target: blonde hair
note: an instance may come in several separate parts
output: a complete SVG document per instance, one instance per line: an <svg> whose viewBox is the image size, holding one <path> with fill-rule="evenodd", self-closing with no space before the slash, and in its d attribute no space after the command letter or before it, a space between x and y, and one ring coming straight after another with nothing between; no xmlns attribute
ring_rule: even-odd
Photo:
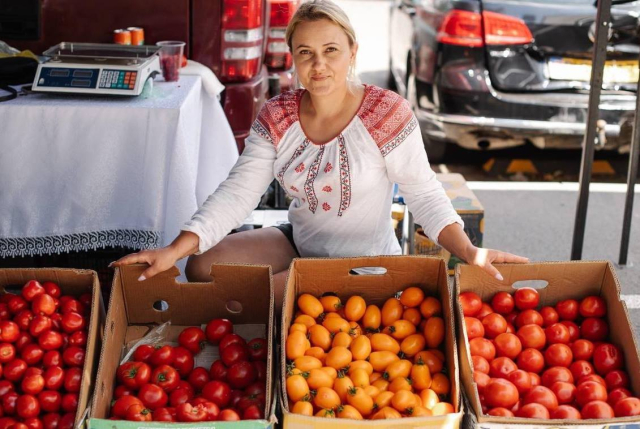
<svg viewBox="0 0 640 429"><path fill-rule="evenodd" d="M292 38L296 28L301 22L310 22L325 19L340 27L344 31L348 38L350 48L356 44L356 37L355 32L346 13L337 5L332 0L310 0L310 1L302 3L290 21L286 29L285 38L287 44L291 52L293 52L292 45ZM355 72L355 58L350 67L348 75L348 81L352 84L359 84L359 80Z"/></svg>

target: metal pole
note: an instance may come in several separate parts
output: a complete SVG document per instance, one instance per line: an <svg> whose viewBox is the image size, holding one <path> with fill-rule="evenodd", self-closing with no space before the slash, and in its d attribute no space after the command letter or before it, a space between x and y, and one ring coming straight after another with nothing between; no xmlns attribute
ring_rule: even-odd
<svg viewBox="0 0 640 429"><path fill-rule="evenodd" d="M599 117L599 106L604 70L608 37L610 27L611 5L612 0L598 0L597 9L594 48L592 63L592 69L585 139L583 143L583 149L581 162L579 194L575 220L571 256L572 260L581 260L588 204L589 192L595 143L597 122Z"/></svg>
<svg viewBox="0 0 640 429"><path fill-rule="evenodd" d="M627 182L627 188L624 215L621 244L619 258L619 265L626 265L629 245L632 215L634 200L634 193L639 164L640 146L640 92L636 97L636 105L631 144ZM640 90L640 79L639 77L638 87Z"/></svg>

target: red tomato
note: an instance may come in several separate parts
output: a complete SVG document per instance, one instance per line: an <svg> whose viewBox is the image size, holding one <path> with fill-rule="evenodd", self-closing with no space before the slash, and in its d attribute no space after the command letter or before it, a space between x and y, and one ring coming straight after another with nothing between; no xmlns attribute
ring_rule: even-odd
<svg viewBox="0 0 640 429"><path fill-rule="evenodd" d="M586 382L581 384L577 387L576 396L576 403L582 407L583 406L592 401L607 401L607 391L605 387L600 384L596 382Z"/></svg>
<svg viewBox="0 0 640 429"><path fill-rule="evenodd" d="M247 343L248 348L251 361L266 361L268 354L268 343L266 339L260 338L255 338Z"/></svg>
<svg viewBox="0 0 640 429"><path fill-rule="evenodd" d="M167 394L160 386L153 384L148 383L141 386L137 396L141 400L145 407L153 411L153 410L164 407L167 405L169 399Z"/></svg>
<svg viewBox="0 0 640 429"><path fill-rule="evenodd" d="M502 417L514 417L514 413L509 410L505 408L501 407L497 407L489 410L486 414L493 416Z"/></svg>
<svg viewBox="0 0 640 429"><path fill-rule="evenodd" d="M44 379L42 375L30 375L24 377L22 381L21 386L23 393L32 395L36 395L44 390Z"/></svg>
<svg viewBox="0 0 640 429"><path fill-rule="evenodd" d="M7 303L7 307L10 313L15 315L24 310L28 309L28 303L21 297L15 295L11 295L8 299Z"/></svg>
<svg viewBox="0 0 640 429"><path fill-rule="evenodd" d="M15 343L13 344L15 348L18 352L21 352L24 347L29 344L33 344L34 343L32 337L29 333L25 331L21 331ZM2 344L6 344L8 343L4 343Z"/></svg>
<svg viewBox="0 0 640 429"><path fill-rule="evenodd" d="M56 283L48 281L49 282L44 282L42 285L45 290L45 292L54 298L60 298L61 296L61 290L59 286Z"/></svg>
<svg viewBox="0 0 640 429"><path fill-rule="evenodd" d="M572 374L570 370L565 367L561 367L557 366L546 369L542 375L541 380L542 386L549 387L554 383L558 381L561 381L570 383L574 383L574 379Z"/></svg>
<svg viewBox="0 0 640 429"><path fill-rule="evenodd" d="M47 316L43 315L36 315L32 320L29 327L29 333L34 337L38 337L44 332L53 328L53 323L51 318Z"/></svg>
<svg viewBox="0 0 640 429"><path fill-rule="evenodd" d="M544 321L541 314L535 310L531 309L528 309L523 311L517 316L516 321L516 326L519 328L531 324L535 324L539 326L543 326Z"/></svg>
<svg viewBox="0 0 640 429"><path fill-rule="evenodd" d="M606 376L610 371L624 369L624 357L620 348L612 344L602 343L594 347L593 360L595 368L599 375Z"/></svg>
<svg viewBox="0 0 640 429"><path fill-rule="evenodd" d="M178 339L178 343L183 347L191 352L191 353L196 354L200 353L205 346L206 340L205 334L203 330L197 327L190 327L183 330L180 334Z"/></svg>
<svg viewBox="0 0 640 429"><path fill-rule="evenodd" d="M87 336L87 332L83 330L81 331L77 331L71 334L69 338L69 345L72 346L80 347L85 348L87 344L88 337Z"/></svg>
<svg viewBox="0 0 640 429"><path fill-rule="evenodd" d="M578 325L571 321L563 321L559 322L566 326L569 330L570 336L570 342L574 342L580 338L580 330L578 326Z"/></svg>
<svg viewBox="0 0 640 429"><path fill-rule="evenodd" d="M558 322L560 318L558 312L554 308L549 306L545 306L539 311L543 319L543 327L548 327Z"/></svg>
<svg viewBox="0 0 640 429"><path fill-rule="evenodd" d="M16 402L16 411L18 416L24 419L29 418L33 418L38 416L40 412L40 405L36 398L33 395L27 394L19 396ZM36 301L38 298L36 296Z"/></svg>
<svg viewBox="0 0 640 429"><path fill-rule="evenodd" d="M463 314L465 316L473 317L477 315L480 311L482 306L482 301L480 297L476 293L472 292L464 292L459 294L459 302L462 308Z"/></svg>
<svg viewBox="0 0 640 429"><path fill-rule="evenodd" d="M57 366L51 366L46 369L43 375L46 390L58 390L62 388L64 382L65 372L61 367Z"/></svg>
<svg viewBox="0 0 640 429"><path fill-rule="evenodd" d="M5 394L15 390L14 387L13 383L7 380L0 380L0 398L5 395Z"/></svg>
<svg viewBox="0 0 640 429"><path fill-rule="evenodd" d="M621 400L626 398L633 397L633 395L628 389L624 388L618 388L611 390L608 394L607 399L607 403L615 409L616 404Z"/></svg>
<svg viewBox="0 0 640 429"><path fill-rule="evenodd" d="M516 291L514 295L515 303L516 306L519 310L534 309L538 306L540 298L538 293L536 289L530 288L521 288Z"/></svg>
<svg viewBox="0 0 640 429"><path fill-rule="evenodd" d="M45 293L45 288L36 280L29 280L24 286L21 293L22 297L27 301L30 302L37 296Z"/></svg>
<svg viewBox="0 0 640 429"><path fill-rule="evenodd" d="M551 344L547 349L544 354L545 360L547 366L556 366L569 367L573 360L573 354L570 347L565 344Z"/></svg>
<svg viewBox="0 0 640 429"><path fill-rule="evenodd" d="M63 362L68 366L81 366L84 364L85 356L85 350L82 348L73 346L66 348L63 352L63 356L62 354Z"/></svg>
<svg viewBox="0 0 640 429"><path fill-rule="evenodd" d="M20 330L24 331L28 331L30 324L34 317L34 313L29 310L23 310L14 317L14 322L16 322Z"/></svg>
<svg viewBox="0 0 640 429"><path fill-rule="evenodd" d="M517 366L525 371L535 373L539 373L543 370L544 366L544 358L542 354L538 349L529 348L522 351L522 353L518 356L517 361Z"/></svg>
<svg viewBox="0 0 640 429"><path fill-rule="evenodd" d="M153 353L157 350L152 346L147 344L144 344L137 347L133 354L132 359L134 361L149 363L150 358Z"/></svg>
<svg viewBox="0 0 640 429"><path fill-rule="evenodd" d="M246 346L246 340L243 338L236 334L228 334L223 337L219 344L219 349L221 353L226 347L227 347L233 344L238 344L244 346Z"/></svg>
<svg viewBox="0 0 640 429"><path fill-rule="evenodd" d="M11 317L12 313L10 312L7 304L3 302L0 302L0 320L7 320L11 319ZM2 297L6 297L10 295L8 294L3 294L5 295L1 295L0 300L1 298Z"/></svg>
<svg viewBox="0 0 640 429"><path fill-rule="evenodd" d="M593 354L594 346L592 342L588 340L582 339L578 339L571 344L572 351L574 356L574 359L579 360L591 360Z"/></svg>
<svg viewBox="0 0 640 429"><path fill-rule="evenodd" d="M65 413L60 419L59 424L57 429L72 429L74 428L75 420L75 413Z"/></svg>
<svg viewBox="0 0 640 429"><path fill-rule="evenodd" d="M558 401L554 393L548 388L544 386L535 386L526 394L523 400L523 405L525 404L536 403L544 406L550 411L555 410L558 406Z"/></svg>
<svg viewBox="0 0 640 429"><path fill-rule="evenodd" d="M42 359L44 355L44 351L36 344L26 344L21 351L21 356L24 361L30 366L37 365Z"/></svg>
<svg viewBox="0 0 640 429"><path fill-rule="evenodd" d="M610 405L603 401L596 400L588 403L582 408L581 413L583 419L609 419L614 418L615 415L613 410Z"/></svg>
<svg viewBox="0 0 640 429"><path fill-rule="evenodd" d="M163 365L172 365L175 359L175 354L172 346L166 345L161 347L154 351L150 358L150 363L153 367L157 367Z"/></svg>
<svg viewBox="0 0 640 429"><path fill-rule="evenodd" d="M622 370L614 370L605 375L605 379L606 385L608 390L610 391L616 388L628 388L630 383L629 378L626 372Z"/></svg>
<svg viewBox="0 0 640 429"><path fill-rule="evenodd" d="M496 349L492 342L484 338L475 338L469 341L471 355L481 356L490 361L494 359L496 354Z"/></svg>
<svg viewBox="0 0 640 429"><path fill-rule="evenodd" d="M489 362L483 357L479 356L471 356L472 360L473 370L475 372L481 372L487 374L489 374L490 368Z"/></svg>
<svg viewBox="0 0 640 429"><path fill-rule="evenodd" d="M601 385L606 387L606 383L604 379L600 376L596 374L589 374L591 375L584 376L580 379L577 381L576 385L579 385L586 382L593 381L601 384Z"/></svg>
<svg viewBox="0 0 640 429"><path fill-rule="evenodd" d="M68 333L72 333L76 331L80 330L84 328L86 323L85 318L80 314L72 311L62 314L61 326L64 331Z"/></svg>
<svg viewBox="0 0 640 429"><path fill-rule="evenodd" d="M200 392L204 387L210 380L210 376L208 371L202 367L196 367L191 373L188 377L188 381L193 387L196 392Z"/></svg>
<svg viewBox="0 0 640 429"><path fill-rule="evenodd" d="M37 418L28 418L23 421L24 426L28 429L43 429L43 424L41 420Z"/></svg>
<svg viewBox="0 0 640 429"><path fill-rule="evenodd" d="M62 395L56 391L52 391L46 390L38 393L38 401L40 404L42 411L47 412L58 412L62 405Z"/></svg>
<svg viewBox="0 0 640 429"><path fill-rule="evenodd" d="M471 317L465 317L464 320L468 339L471 340L475 338L479 338L484 337L485 333L484 327L482 323L477 318Z"/></svg>
<svg viewBox="0 0 640 429"><path fill-rule="evenodd" d="M172 365L178 372L182 378L187 378L193 369L195 364L193 355L190 351L183 347L175 347L174 350L174 361Z"/></svg>
<svg viewBox="0 0 640 429"><path fill-rule="evenodd" d="M510 359L506 357L499 357L490 362L490 371L489 375L493 378L502 378L507 379L509 374L514 371L518 369L515 363Z"/></svg>
<svg viewBox="0 0 640 429"><path fill-rule="evenodd" d="M583 338L591 341L598 342L606 340L608 336L609 332L609 328L607 323L605 320L598 318L586 318L580 326L580 334Z"/></svg>
<svg viewBox="0 0 640 429"><path fill-rule="evenodd" d="M493 310L490 305L486 303L482 303L481 310L477 313L475 317L476 317L480 320L481 320L488 315L494 313Z"/></svg>
<svg viewBox="0 0 640 429"><path fill-rule="evenodd" d="M186 380L180 380L177 385L176 390L180 389L185 390L188 392L190 397L193 398L195 395L195 391L193 386Z"/></svg>
<svg viewBox="0 0 640 429"><path fill-rule="evenodd" d="M253 420L262 419L263 417L263 413L257 405L253 405L244 410L244 411L242 415L242 419L245 420Z"/></svg>
<svg viewBox="0 0 640 429"><path fill-rule="evenodd" d="M517 332L517 335L520 340L522 344L523 348L532 348L542 350L546 343L546 338L544 330L540 326L533 324L522 326Z"/></svg>
<svg viewBox="0 0 640 429"><path fill-rule="evenodd" d="M11 344L7 343L3 343L1 344L0 345L0 363L6 363L11 361L15 359L16 354L16 350L14 346Z"/></svg>
<svg viewBox="0 0 640 429"><path fill-rule="evenodd" d="M133 390L137 390L143 385L147 384L151 378L151 368L145 363L132 361L128 361L119 366L117 372L117 378L120 383Z"/></svg>
<svg viewBox="0 0 640 429"><path fill-rule="evenodd" d="M578 317L578 313L579 303L575 300L570 299L561 301L556 304L555 308L561 320L574 321Z"/></svg>
<svg viewBox="0 0 640 429"><path fill-rule="evenodd" d="M566 405L561 405L551 413L551 419L580 419L582 418L580 413L577 409L572 406Z"/></svg>
<svg viewBox="0 0 640 429"><path fill-rule="evenodd" d="M14 382L20 381L24 375L28 367L25 361L21 359L14 359L14 360L5 364L3 368L4 378L9 381Z"/></svg>
<svg viewBox="0 0 640 429"><path fill-rule="evenodd" d="M188 403L184 403L176 407L177 419L181 422L198 422L205 421L207 417L207 413L203 406L201 405L192 406L192 405Z"/></svg>
<svg viewBox="0 0 640 429"><path fill-rule="evenodd" d="M213 380L206 384L202 390L202 396L209 401L213 402L217 405L222 408L226 407L229 402L230 398L230 392L231 390L228 384L217 380Z"/></svg>
<svg viewBox="0 0 640 429"><path fill-rule="evenodd" d="M57 429L61 418L59 414L55 413L49 413L42 416L43 429Z"/></svg>
<svg viewBox="0 0 640 429"><path fill-rule="evenodd" d="M242 389L248 386L253 383L256 379L256 374L255 369L251 363L247 361L242 362L238 362L232 365L228 370L227 381L231 387L238 389Z"/></svg>
<svg viewBox="0 0 640 429"><path fill-rule="evenodd" d="M178 372L172 367L168 365L162 365L155 368L152 373L151 378L151 382L159 386L167 392L170 392L176 388L180 379Z"/></svg>
<svg viewBox="0 0 640 429"><path fill-rule="evenodd" d="M256 369L256 374L257 380L262 381L266 381L266 375L267 369L266 362L262 361L253 361L252 364L253 364L255 369Z"/></svg>
<svg viewBox="0 0 640 429"><path fill-rule="evenodd" d="M472 375L474 383L475 383L479 394L483 394L486 387L491 380L490 376L484 373L476 371L474 371Z"/></svg>
<svg viewBox="0 0 640 429"><path fill-rule="evenodd" d="M498 335L506 332L507 327L507 323L503 316L497 313L491 313L483 318L482 321L485 333L485 337L492 339Z"/></svg>
<svg viewBox="0 0 640 429"><path fill-rule="evenodd" d="M189 402L193 397L192 390L176 388L176 389L172 391L169 398L169 402L171 407L176 407L183 403Z"/></svg>
<svg viewBox="0 0 640 429"><path fill-rule="evenodd" d="M7 415L16 415L16 409L17 399L21 396L14 391L10 391L1 398L0 399L4 413Z"/></svg>
<svg viewBox="0 0 640 429"><path fill-rule="evenodd" d="M516 414L516 417L546 419L550 419L550 414L546 407L540 404L536 403L529 403L524 405L520 408Z"/></svg>
<svg viewBox="0 0 640 429"><path fill-rule="evenodd" d="M20 328L17 323L9 320L0 320L0 341L3 342L12 343L16 341L20 332Z"/></svg>
<svg viewBox="0 0 640 429"><path fill-rule="evenodd" d="M82 369L77 367L68 368L65 372L65 378L63 383L65 390L69 393L78 393L80 390L80 386L82 374Z"/></svg>
<svg viewBox="0 0 640 429"><path fill-rule="evenodd" d="M554 343L568 344L570 341L570 333L569 328L565 325L561 323L555 323L545 329L545 333L548 344L556 344Z"/></svg>
<svg viewBox="0 0 640 429"><path fill-rule="evenodd" d="M32 311L37 315L41 315L51 316L55 312L56 308L54 299L49 295L44 293L35 297L32 302Z"/></svg>
<svg viewBox="0 0 640 429"><path fill-rule="evenodd" d="M205 410L207 414L206 421L213 421L218 420L220 413L220 409L214 402L208 401L203 398L198 398L202 400L200 402L199 400L197 405L201 405ZM196 405L195 400L193 405Z"/></svg>
<svg viewBox="0 0 640 429"><path fill-rule="evenodd" d="M537 374L532 372L528 372L531 377L531 381L532 387L539 385L541 385L541 377Z"/></svg>
<svg viewBox="0 0 640 429"><path fill-rule="evenodd" d="M241 421L240 417L236 411L232 409L225 409L220 412L219 419L221 421Z"/></svg>
<svg viewBox="0 0 640 429"><path fill-rule="evenodd" d="M519 395L516 386L508 380L502 379L491 379L484 389L485 404L492 408L497 407L512 408L518 400Z"/></svg>
<svg viewBox="0 0 640 429"><path fill-rule="evenodd" d="M556 397L559 404L570 404L574 402L576 395L576 386L570 383L559 381L552 384L550 388Z"/></svg>
<svg viewBox="0 0 640 429"><path fill-rule="evenodd" d="M607 314L607 309L605 301L601 298L597 296L589 296L580 301L579 311L580 315L586 318L593 317L603 317Z"/></svg>
<svg viewBox="0 0 640 429"><path fill-rule="evenodd" d="M531 381L531 376L529 372L519 369L509 373L507 379L515 385L520 395L524 395L530 390L532 386Z"/></svg>
<svg viewBox="0 0 640 429"><path fill-rule="evenodd" d="M575 380L578 380L584 376L586 376L595 373L594 369L590 362L583 360L577 360L572 363L569 368Z"/></svg>
<svg viewBox="0 0 640 429"><path fill-rule="evenodd" d="M116 400L112 407L111 411L111 415L123 419L126 417L127 410L133 405L143 405L141 400L135 396L129 395L120 398Z"/></svg>
<svg viewBox="0 0 640 429"><path fill-rule="evenodd" d="M218 360L214 361L209 371L210 377L213 380L227 381L228 368L224 364L219 358ZM254 368L255 370L255 365Z"/></svg>
<svg viewBox="0 0 640 429"><path fill-rule="evenodd" d="M631 397L622 400L618 402L615 406L615 416L618 417L636 416L640 415L640 399L635 397Z"/></svg>
<svg viewBox="0 0 640 429"><path fill-rule="evenodd" d="M81 314L85 314L85 306L79 301L75 299L71 298L61 302L61 313L64 314L70 312L75 312Z"/></svg>
<svg viewBox="0 0 640 429"><path fill-rule="evenodd" d="M63 339L62 335L58 332L51 330L47 330L41 334L38 338L38 343L42 349L47 351L52 350L60 349L63 344Z"/></svg>
<svg viewBox="0 0 640 429"><path fill-rule="evenodd" d="M246 345L235 344L231 344L224 348L221 352L221 359L226 366L229 367L236 363L244 361L248 361L249 355Z"/></svg>
<svg viewBox="0 0 640 429"><path fill-rule="evenodd" d="M257 381L250 385L244 389L244 393L247 395L257 395L255 396L262 395L266 395L266 386L264 382Z"/></svg>
<svg viewBox="0 0 640 429"><path fill-rule="evenodd" d="M44 367L57 366L61 366L62 364L62 356L60 352L55 350L51 350L53 351L48 351L44 354L42 362Z"/></svg>
<svg viewBox="0 0 640 429"><path fill-rule="evenodd" d="M135 391L123 385L117 385L114 391L114 399L118 399L122 397L122 396L131 395L135 395Z"/></svg>
<svg viewBox="0 0 640 429"><path fill-rule="evenodd" d="M226 335L233 333L233 325L229 320L225 319L212 319L207 325L205 330L205 334L208 341L217 346Z"/></svg>
<svg viewBox="0 0 640 429"><path fill-rule="evenodd" d="M79 300L85 309L90 309L91 308L93 299L92 294L88 293L85 293L79 297Z"/></svg>
<svg viewBox="0 0 640 429"><path fill-rule="evenodd" d="M52 324L52 328L55 330L60 331L62 327L61 328L62 320L62 316L61 314L57 312L50 316L50 317Z"/></svg>
<svg viewBox="0 0 640 429"><path fill-rule="evenodd" d="M515 306L515 302L513 296L507 292L498 292L492 297L491 305L494 311L502 315L506 315L512 312Z"/></svg>
<svg viewBox="0 0 640 429"><path fill-rule="evenodd" d="M171 412L168 408L159 408L153 412L152 419L154 421L173 422L177 421L176 418Z"/></svg>
<svg viewBox="0 0 640 429"><path fill-rule="evenodd" d="M150 409L143 407L145 405L135 404L130 406L126 414L125 419L129 421L152 421L152 412Z"/></svg>
<svg viewBox="0 0 640 429"><path fill-rule="evenodd" d="M519 312L518 311L514 311L505 316L505 318L509 324L514 325L517 319L517 317L519 314Z"/></svg>

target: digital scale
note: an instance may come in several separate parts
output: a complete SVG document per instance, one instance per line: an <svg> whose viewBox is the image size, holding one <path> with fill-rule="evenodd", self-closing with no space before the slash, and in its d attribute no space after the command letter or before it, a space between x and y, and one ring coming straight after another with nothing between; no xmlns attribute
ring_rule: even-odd
<svg viewBox="0 0 640 429"><path fill-rule="evenodd" d="M71 43L63 42L43 52L44 56L50 57L49 61L39 64L32 90L42 92L120 95L139 95L142 91L148 78L152 77L161 72L159 54L160 47L154 46L135 46L110 44Z"/></svg>

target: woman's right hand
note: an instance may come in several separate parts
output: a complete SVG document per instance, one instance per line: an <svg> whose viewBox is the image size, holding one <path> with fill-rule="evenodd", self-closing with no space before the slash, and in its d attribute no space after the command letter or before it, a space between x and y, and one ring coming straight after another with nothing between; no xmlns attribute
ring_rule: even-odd
<svg viewBox="0 0 640 429"><path fill-rule="evenodd" d="M142 274L138 280L141 281L148 279L156 275L173 267L180 258L175 249L170 246L161 248L145 250L135 253L127 255L110 264L109 267L118 267L138 263L146 263L150 265Z"/></svg>

